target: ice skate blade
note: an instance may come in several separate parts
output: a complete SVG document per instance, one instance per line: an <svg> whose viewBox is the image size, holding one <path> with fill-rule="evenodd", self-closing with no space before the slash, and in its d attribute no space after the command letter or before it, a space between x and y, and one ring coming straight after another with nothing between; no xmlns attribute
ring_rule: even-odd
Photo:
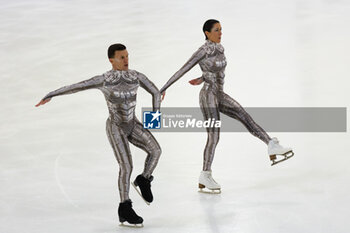
<svg viewBox="0 0 350 233"><path fill-rule="evenodd" d="M137 224L131 224L129 223L125 224L122 222L118 225L121 227L137 228L143 228L143 223Z"/></svg>
<svg viewBox="0 0 350 233"><path fill-rule="evenodd" d="M294 156L294 152L293 151L289 151L284 154L280 155L276 154L278 155L270 155L270 159L272 162L271 166L273 166L279 163L289 159L290 158ZM277 156L283 156L284 158L277 160Z"/></svg>
<svg viewBox="0 0 350 233"><path fill-rule="evenodd" d="M146 201L143 197L141 192L134 183L135 182L132 182L132 186L134 187L137 192L141 197L147 205L150 205L150 203Z"/></svg>
<svg viewBox="0 0 350 233"><path fill-rule="evenodd" d="M198 192L208 194L219 194L221 193L221 189L220 188L216 189L210 189L205 187L204 185L200 184L199 183L199 188Z"/></svg>
<svg viewBox="0 0 350 233"><path fill-rule="evenodd" d="M198 191L198 192L206 194L215 194L213 195L218 194L222 193L221 192L221 190L220 189L210 190L211 191L204 189L205 190L201 189L199 190Z"/></svg>

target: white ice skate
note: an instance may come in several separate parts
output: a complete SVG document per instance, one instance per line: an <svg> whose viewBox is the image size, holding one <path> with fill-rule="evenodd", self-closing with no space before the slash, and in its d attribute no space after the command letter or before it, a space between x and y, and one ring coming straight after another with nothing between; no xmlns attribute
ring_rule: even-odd
<svg viewBox="0 0 350 233"><path fill-rule="evenodd" d="M272 162L271 166L275 165L290 158L294 155L294 153L291 148L284 147L280 145L278 139L274 137L274 138L271 139L268 144L268 153ZM282 157L282 158L277 159L277 156Z"/></svg>
<svg viewBox="0 0 350 233"><path fill-rule="evenodd" d="M220 194L221 192L221 186L213 179L211 171L202 171L199 178L199 192L213 194Z"/></svg>

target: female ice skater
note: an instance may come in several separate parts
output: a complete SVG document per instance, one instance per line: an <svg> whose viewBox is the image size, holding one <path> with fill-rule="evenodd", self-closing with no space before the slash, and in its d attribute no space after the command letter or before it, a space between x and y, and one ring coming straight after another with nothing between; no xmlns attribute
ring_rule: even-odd
<svg viewBox="0 0 350 233"><path fill-rule="evenodd" d="M219 121L221 112L241 122L252 134L260 139L268 145L268 153L273 166L274 165L289 158L294 154L291 148L286 148L281 146L276 138L271 138L258 124L254 122L251 116L244 110L242 106L223 91L224 80L225 74L226 60L223 47L220 43L222 34L220 22L218 20L210 19L205 22L203 26L203 31L205 35L206 43L200 47L184 65L180 70L176 72L160 90L164 99L166 89L169 87L197 64L199 64L203 73L201 77L190 81L191 85L198 85L204 82L203 88L200 93L200 106L205 120L212 119ZM212 174L211 167L213 160L216 146L219 140L220 128L213 128L207 128L207 133L208 137L204 152L203 169L199 178L199 187L202 192L203 187L209 189L210 193L221 193L221 186L212 178ZM277 155L283 158L277 160Z"/></svg>
<svg viewBox="0 0 350 233"><path fill-rule="evenodd" d="M133 184L136 189L140 189L142 197L148 204L153 201L150 182L154 179L152 175L161 154L161 149L158 143L149 130L143 128L143 126L135 116L135 110L137 90L139 85L151 94L153 98L153 111L159 111L161 95L156 86L144 75L134 70L128 69L128 53L125 46L121 44L112 44L108 50L108 58L112 65L112 70L84 81L58 89L49 93L36 105L37 107L50 101L52 97L76 92L94 88L102 91L105 97L109 111L106 127L107 134L120 168L119 173L118 184L121 202L120 202L118 210L119 219L121 223L126 221L134 226L142 226L143 219L134 212L129 195L130 178L133 166L132 159L129 147L129 142L142 149L148 154L145 161L143 173L137 176Z"/></svg>

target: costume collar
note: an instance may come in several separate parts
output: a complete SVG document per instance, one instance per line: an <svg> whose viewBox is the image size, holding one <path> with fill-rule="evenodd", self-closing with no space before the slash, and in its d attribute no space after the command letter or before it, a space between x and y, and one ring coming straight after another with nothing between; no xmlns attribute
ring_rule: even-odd
<svg viewBox="0 0 350 233"><path fill-rule="evenodd" d="M114 82L119 80L121 78L131 81L137 79L136 75L137 75L136 71L132 70L113 70L113 69L108 71L103 75L106 77L106 81Z"/></svg>
<svg viewBox="0 0 350 233"><path fill-rule="evenodd" d="M204 47L207 53L210 54L215 53L213 52L217 50L222 53L224 52L224 48L220 43L216 43L209 40L206 40L205 45L204 43Z"/></svg>

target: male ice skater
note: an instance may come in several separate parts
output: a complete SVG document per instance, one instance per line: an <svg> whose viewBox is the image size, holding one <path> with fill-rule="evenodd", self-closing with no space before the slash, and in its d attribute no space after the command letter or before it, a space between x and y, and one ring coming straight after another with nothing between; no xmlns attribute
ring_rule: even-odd
<svg viewBox="0 0 350 233"><path fill-rule="evenodd" d="M154 179L152 175L161 154L161 149L158 143L149 130L143 128L143 126L135 116L136 96L139 85L151 94L153 98L153 111L158 111L160 107L161 97L160 93L156 86L143 74L128 68L128 52L125 46L121 44L113 44L108 49L108 57L113 69L102 74L81 82L60 88L47 94L36 106L37 107L50 101L52 97L61 95L74 93L80 91L95 88L101 90L105 97L109 111L109 117L107 120L106 129L109 140L120 167L119 174L118 183L121 202L120 202L118 210L119 219L121 223L126 221L130 224L135 224L135 226L142 226L143 218L138 216L132 208L132 203L129 197L130 177L133 168L132 159L129 147L129 142L142 149L147 153L143 173L137 176L133 184L136 189L140 189L142 197L148 204L153 201L150 182Z"/></svg>

